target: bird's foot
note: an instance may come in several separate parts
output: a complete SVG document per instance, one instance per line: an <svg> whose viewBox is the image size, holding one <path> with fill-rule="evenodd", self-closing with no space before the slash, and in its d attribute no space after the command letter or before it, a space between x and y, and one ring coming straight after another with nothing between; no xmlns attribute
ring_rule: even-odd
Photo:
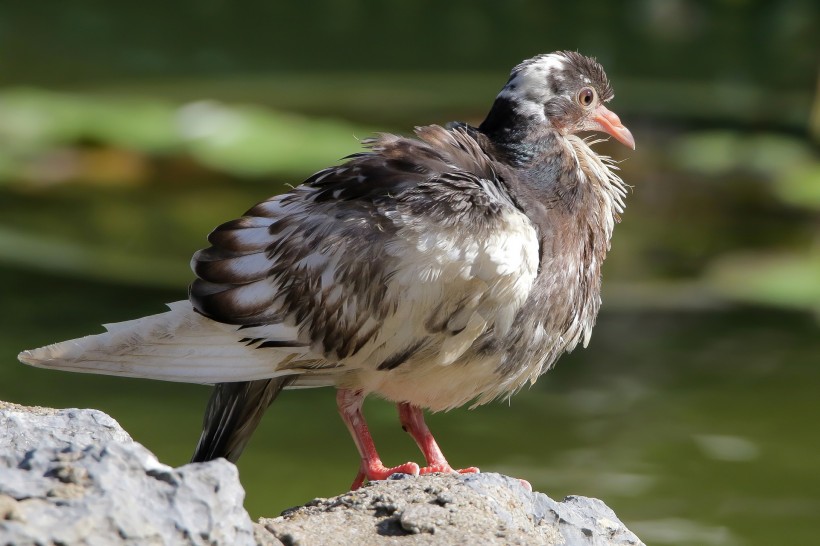
<svg viewBox="0 0 820 546"><path fill-rule="evenodd" d="M448 464L435 464L420 468L419 475L422 475L436 473L457 473L461 474L480 473L479 467L470 467L462 469L454 469Z"/></svg>
<svg viewBox="0 0 820 546"><path fill-rule="evenodd" d="M373 463L366 466L363 464L358 473L351 487L351 491L354 491L361 487L365 480L371 481L376 480L383 480L394 474L406 474L416 476L420 474L420 468L418 464L413 462L408 462L398 466L388 468L379 462Z"/></svg>
<svg viewBox="0 0 820 546"><path fill-rule="evenodd" d="M532 485L528 481L523 479L519 479L519 481L523 487L524 487L530 492L534 491L533 490Z"/></svg>

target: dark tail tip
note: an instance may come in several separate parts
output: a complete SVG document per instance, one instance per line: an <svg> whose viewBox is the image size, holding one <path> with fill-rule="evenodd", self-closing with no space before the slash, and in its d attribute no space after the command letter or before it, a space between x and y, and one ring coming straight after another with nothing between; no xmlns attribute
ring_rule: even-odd
<svg viewBox="0 0 820 546"><path fill-rule="evenodd" d="M203 429L191 462L203 462L222 457L232 462L237 461L258 425L267 409L285 386L292 382L293 377L280 377L269 379L243 382L221 383L216 385L208 404L203 422Z"/></svg>

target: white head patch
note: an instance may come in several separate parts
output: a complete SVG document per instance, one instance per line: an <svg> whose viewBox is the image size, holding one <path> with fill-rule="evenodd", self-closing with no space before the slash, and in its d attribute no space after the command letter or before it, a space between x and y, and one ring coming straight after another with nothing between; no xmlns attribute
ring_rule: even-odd
<svg viewBox="0 0 820 546"><path fill-rule="evenodd" d="M553 92L548 82L552 76L564 70L567 60L562 54L552 53L538 56L523 62L512 70L511 78L499 94L497 98L505 98L516 103L521 114L539 119L545 119L543 105L553 96Z"/></svg>

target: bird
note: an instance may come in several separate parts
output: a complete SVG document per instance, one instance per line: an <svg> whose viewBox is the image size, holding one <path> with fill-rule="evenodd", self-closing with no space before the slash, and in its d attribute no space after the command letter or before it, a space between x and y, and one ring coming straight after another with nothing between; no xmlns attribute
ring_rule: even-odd
<svg viewBox="0 0 820 546"><path fill-rule="evenodd" d="M514 67L483 121L477 127L463 122L417 127L412 135L379 134L363 141L364 149L316 173L291 190L255 205L240 217L217 226L208 236L209 247L195 253L190 263L195 275L187 299L170 304L164 313L106 326L106 332L19 353L22 363L43 368L214 385L192 462L223 458L236 462L268 407L284 389L335 387L338 410L361 457L352 489L397 473L478 472L478 467L452 468L425 423L424 410L435 412L507 398L552 368L560 355L588 342L601 304L601 268L629 188L618 175L616 161L591 149L604 134L635 150L635 139L616 114L604 106L615 94L600 63L573 50L536 55ZM400 423L420 448L426 462L386 466L378 454L361 408L368 394L397 404Z"/></svg>

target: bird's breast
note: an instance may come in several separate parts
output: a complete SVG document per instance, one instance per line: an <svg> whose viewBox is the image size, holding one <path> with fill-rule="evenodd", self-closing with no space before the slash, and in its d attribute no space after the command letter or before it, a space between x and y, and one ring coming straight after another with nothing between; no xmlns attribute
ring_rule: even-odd
<svg viewBox="0 0 820 546"><path fill-rule="evenodd" d="M416 223L406 223L389 252L400 258L396 272L392 276L385 300L401 302L395 313L386 318L371 345L344 363L349 372L342 380L344 387L361 389L395 402L407 402L434 410L443 410L459 406L481 395L498 382L497 370L502 356L500 352L478 353L477 340L484 338L503 339L514 327L515 317L528 298L538 271L539 244L535 228L523 213L511 208L501 211L491 226L468 229L457 227L422 228Z"/></svg>

